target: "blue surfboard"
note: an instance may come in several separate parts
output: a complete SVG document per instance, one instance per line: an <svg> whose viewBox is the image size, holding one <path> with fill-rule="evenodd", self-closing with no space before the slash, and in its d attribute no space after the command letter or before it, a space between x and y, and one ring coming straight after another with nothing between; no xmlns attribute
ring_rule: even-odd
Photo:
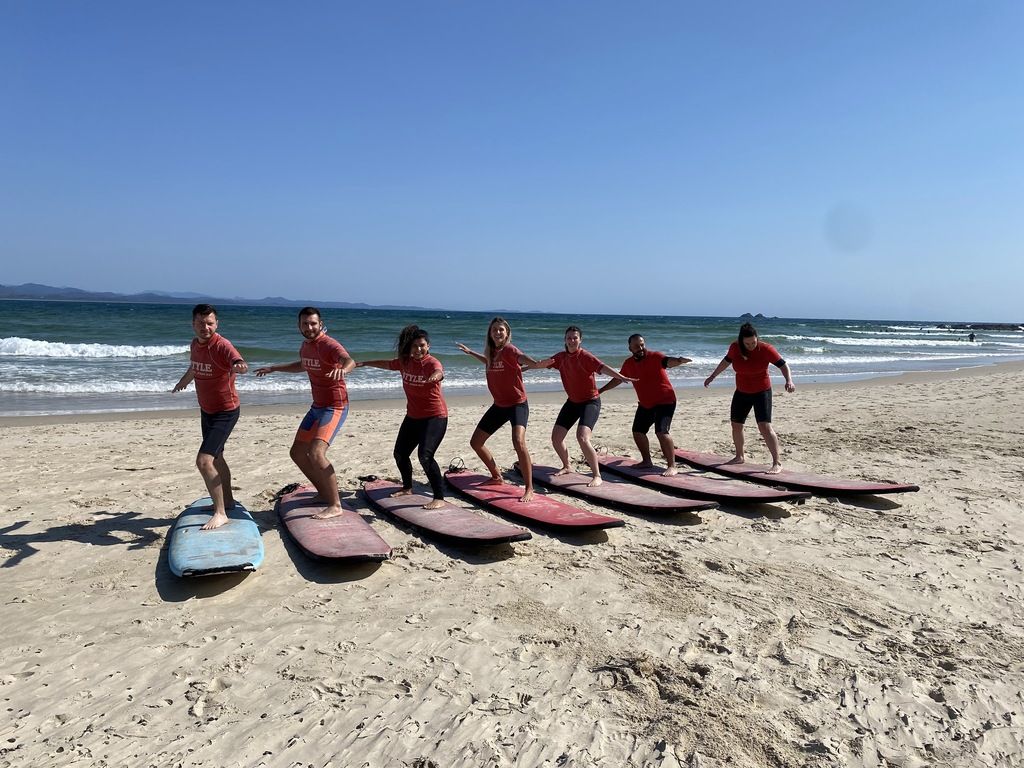
<svg viewBox="0 0 1024 768"><path fill-rule="evenodd" d="M210 519L211 499L207 497L193 502L179 515L169 534L168 559L169 568L176 576L185 577L252 571L260 566L264 557L264 546L258 527L248 511L237 501L233 509L227 511L228 523L211 531L200 530Z"/></svg>

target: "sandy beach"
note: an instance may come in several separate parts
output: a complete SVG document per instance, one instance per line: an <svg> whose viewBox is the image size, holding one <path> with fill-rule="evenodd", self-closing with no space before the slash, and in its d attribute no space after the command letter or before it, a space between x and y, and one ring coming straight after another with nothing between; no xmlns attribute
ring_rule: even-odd
<svg viewBox="0 0 1024 768"><path fill-rule="evenodd" d="M473 551L424 538L379 516L357 493L360 476L398 477L390 453L405 401L357 402L330 452L343 493L394 549L385 564L346 567L308 560L285 536L272 507L278 488L301 479L287 452L303 408L246 408L227 447L237 497L252 511L263 532L266 562L252 574L179 580L166 567L166 536L182 506L206 494L194 465L199 433L198 410L115 416L0 420L0 454L6 489L0 521L0 601L4 609L0 766L287 766L526 767L1009 766L1024 765L1024 550L1020 522L1024 480L1024 365L1007 365L936 375L917 375L815 387L775 393L775 420L787 468L920 484L920 493L718 509L666 517L622 513L626 527L579 536L533 531L532 540ZM709 390L681 390L673 431L678 447L723 452L731 450L727 418L732 376ZM637 456L629 431L636 400L622 387L606 395L594 442L613 453ZM438 455L444 464L457 456L480 472L468 440L488 399L450 398L450 428ZM562 397L531 396L530 448L536 463L556 463L547 437ZM515 461L507 426L489 442L503 468ZM767 452L748 424L751 460L764 461Z"/></svg>

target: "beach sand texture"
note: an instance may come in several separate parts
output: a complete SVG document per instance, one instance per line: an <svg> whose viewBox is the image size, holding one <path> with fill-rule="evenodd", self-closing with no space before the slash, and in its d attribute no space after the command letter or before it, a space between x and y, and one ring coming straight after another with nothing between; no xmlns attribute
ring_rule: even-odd
<svg viewBox="0 0 1024 768"><path fill-rule="evenodd" d="M299 479L287 452L302 409L246 409L226 449L238 495L264 530L266 563L254 574L179 581L166 568L165 536L180 508L205 493L193 463L199 432L199 414L0 421L0 454L6 490L0 521L0 600L3 606L0 766L547 766L565 768L644 766L1021 766L1024 747L1024 587L1021 519L1024 490L1024 391L1020 365L776 392L775 419L788 467L844 476L919 483L920 493L649 516L621 513L627 527L577 536L534 531L533 540L474 551L422 538L377 516L359 496L354 504L395 550L392 561L350 568L309 560L284 536L272 508L275 490ZM397 477L390 451L402 413L397 402L382 407L357 402L331 452L344 494L351 497L363 474ZM728 386L681 394L673 432L680 447L728 452ZM607 396L594 441L614 452L636 456L630 435L633 394L622 387ZM467 444L485 401L452 399L449 430L438 456L482 470ZM531 399L530 445L536 462L556 463L548 438L560 399L542 395ZM507 427L489 442L503 467L515 461ZM752 424L747 427L749 453L758 461L767 456Z"/></svg>

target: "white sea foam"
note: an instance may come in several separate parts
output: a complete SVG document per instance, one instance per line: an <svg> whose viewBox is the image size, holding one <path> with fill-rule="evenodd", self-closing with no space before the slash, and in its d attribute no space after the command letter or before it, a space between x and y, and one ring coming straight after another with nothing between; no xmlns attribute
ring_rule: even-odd
<svg viewBox="0 0 1024 768"><path fill-rule="evenodd" d="M914 339L833 337L790 335L783 335L774 337L794 341L807 341L838 346L873 346L894 348L899 347L954 347L963 348L972 343L962 339ZM1024 348L1024 344L1014 344L1006 342L990 342L993 344L1017 348Z"/></svg>
<svg viewBox="0 0 1024 768"><path fill-rule="evenodd" d="M190 347L178 345L161 345L147 346L113 345L94 343L75 343L53 342L15 337L0 338L0 356L14 356L52 358L146 358L163 357L188 353Z"/></svg>

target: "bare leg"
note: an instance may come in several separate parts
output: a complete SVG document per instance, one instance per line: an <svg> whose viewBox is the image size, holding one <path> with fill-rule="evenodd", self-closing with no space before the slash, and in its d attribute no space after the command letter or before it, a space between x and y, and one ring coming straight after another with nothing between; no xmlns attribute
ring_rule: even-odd
<svg viewBox="0 0 1024 768"><path fill-rule="evenodd" d="M595 487L602 484L601 474L596 452L591 443L591 429L587 427L579 427L577 430L577 439L586 460L592 471L592 481L588 483L588 487Z"/></svg>
<svg viewBox="0 0 1024 768"><path fill-rule="evenodd" d="M678 471L675 464L674 443L670 433L662 433L656 435L659 441L665 460L667 469L663 472L663 476L672 476L676 475Z"/></svg>
<svg viewBox="0 0 1024 768"><path fill-rule="evenodd" d="M530 502L534 497L534 491L532 473L532 461L526 443L526 428L522 426L514 426L512 430L512 443L517 455L519 468L524 480L525 488L524 495L520 498L520 502Z"/></svg>
<svg viewBox="0 0 1024 768"><path fill-rule="evenodd" d="M650 468L654 467L650 449L650 443L646 433L634 432L632 434L636 445L641 456L641 461L638 466L645 468Z"/></svg>
<svg viewBox="0 0 1024 768"><path fill-rule="evenodd" d="M224 481L219 470L217 459L211 455L201 452L197 454L196 465L204 481L212 502L212 516L209 522L202 526L202 530L212 530L220 527L229 521L226 515Z"/></svg>
<svg viewBox="0 0 1024 768"><path fill-rule="evenodd" d="M735 454L734 458L725 463L730 464L741 464L745 462L744 453L744 436L743 431L744 425L736 422L731 422L732 436L735 448Z"/></svg>
<svg viewBox="0 0 1024 768"><path fill-rule="evenodd" d="M777 474L782 471L782 466L780 462L780 444L777 435L774 431L770 422L758 422L758 428L772 457L772 467L766 472L769 474Z"/></svg>
<svg viewBox="0 0 1024 768"><path fill-rule="evenodd" d="M555 476L564 475L571 472L569 464L569 454L565 442L568 431L566 428L557 425L552 429L551 438L552 445L561 463L561 467L555 474Z"/></svg>
<svg viewBox="0 0 1024 768"><path fill-rule="evenodd" d="M296 465L314 486L320 499L325 505L323 511L312 516L316 519L325 519L343 514L334 468L325 455L329 443L315 438L311 443L294 442L291 451L291 457Z"/></svg>
<svg viewBox="0 0 1024 768"><path fill-rule="evenodd" d="M486 481L483 485L500 485L504 483L504 479L501 474L492 453L488 449L485 444L490 435L478 428L474 432L471 439L470 446L485 465L491 476L490 480Z"/></svg>
<svg viewBox="0 0 1024 768"><path fill-rule="evenodd" d="M443 499L434 499L426 504L422 505L423 509L431 510L443 508L446 504L446 501Z"/></svg>

